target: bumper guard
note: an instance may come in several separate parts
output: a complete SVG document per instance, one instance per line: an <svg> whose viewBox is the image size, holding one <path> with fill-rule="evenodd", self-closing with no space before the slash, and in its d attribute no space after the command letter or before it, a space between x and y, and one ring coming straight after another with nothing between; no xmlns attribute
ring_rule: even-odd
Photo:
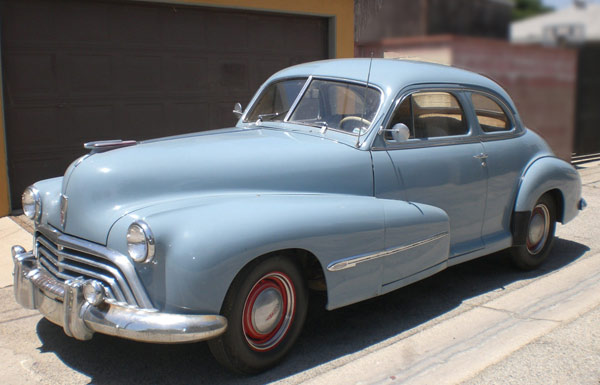
<svg viewBox="0 0 600 385"><path fill-rule="evenodd" d="M80 340L90 340L95 332L144 342L163 343L177 343L201 341L213 338L225 332L227 325L227 318L217 315L194 315L163 313L155 310L143 309L109 300L103 300L97 305L92 305L84 298L83 288L87 281L82 278L78 278L61 282L37 267L32 252L27 252L20 246L13 246L11 250L14 263L14 292L17 302L22 306L29 309L38 309L47 319L63 327L66 334Z"/></svg>

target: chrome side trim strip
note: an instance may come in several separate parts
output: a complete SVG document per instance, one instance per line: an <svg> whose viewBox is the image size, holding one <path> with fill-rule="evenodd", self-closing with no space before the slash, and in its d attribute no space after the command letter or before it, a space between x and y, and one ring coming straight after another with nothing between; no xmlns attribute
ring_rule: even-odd
<svg viewBox="0 0 600 385"><path fill-rule="evenodd" d="M448 232L441 232L430 237L410 244L392 248L373 253L356 256L335 261L328 265L327 270L332 272L354 267L358 264L394 254L400 252L415 248L440 239L448 235Z"/></svg>

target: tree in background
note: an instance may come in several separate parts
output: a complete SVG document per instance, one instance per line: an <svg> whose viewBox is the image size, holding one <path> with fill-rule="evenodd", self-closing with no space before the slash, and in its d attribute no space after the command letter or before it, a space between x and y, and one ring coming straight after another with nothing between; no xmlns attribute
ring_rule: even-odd
<svg viewBox="0 0 600 385"><path fill-rule="evenodd" d="M515 0L515 5L512 12L512 20L519 20L534 16L540 14L546 13L553 10L553 8L546 6L542 4L541 0Z"/></svg>

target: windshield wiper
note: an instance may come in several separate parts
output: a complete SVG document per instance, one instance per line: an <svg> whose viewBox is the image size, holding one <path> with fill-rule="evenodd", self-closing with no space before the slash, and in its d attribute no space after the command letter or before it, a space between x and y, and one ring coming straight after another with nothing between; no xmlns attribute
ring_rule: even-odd
<svg viewBox="0 0 600 385"><path fill-rule="evenodd" d="M288 121L291 123L295 123L310 126L320 128L325 128L327 129L329 127L327 122L325 121L317 121L313 122L301 121Z"/></svg>
<svg viewBox="0 0 600 385"><path fill-rule="evenodd" d="M271 118L268 120L271 120L276 117L283 115L285 115L289 110L289 109L284 111L271 113L259 114L258 116L258 120L262 121L266 118Z"/></svg>

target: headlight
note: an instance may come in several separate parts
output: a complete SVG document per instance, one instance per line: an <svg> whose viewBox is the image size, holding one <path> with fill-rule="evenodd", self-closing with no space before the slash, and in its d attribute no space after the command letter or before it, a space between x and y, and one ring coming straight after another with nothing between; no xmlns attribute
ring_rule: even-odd
<svg viewBox="0 0 600 385"><path fill-rule="evenodd" d="M155 243L153 235L148 225L142 221L136 221L129 226L127 233L128 252L130 256L135 262L144 263L151 262L154 256Z"/></svg>
<svg viewBox="0 0 600 385"><path fill-rule="evenodd" d="M39 220L41 212L41 199L39 194L39 190L33 186L31 186L26 189L22 195L22 203L23 211L26 216L31 219Z"/></svg>

